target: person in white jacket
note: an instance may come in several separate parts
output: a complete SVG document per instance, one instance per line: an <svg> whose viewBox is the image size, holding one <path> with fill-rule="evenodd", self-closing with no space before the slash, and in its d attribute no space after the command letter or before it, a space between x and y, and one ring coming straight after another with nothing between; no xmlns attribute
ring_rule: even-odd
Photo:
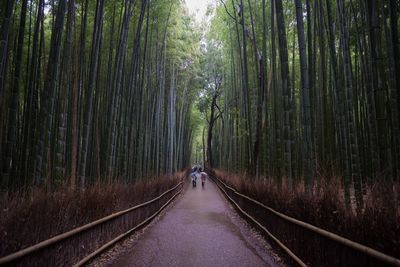
<svg viewBox="0 0 400 267"><path fill-rule="evenodd" d="M200 172L201 181L202 185L202 188L204 188L206 179L208 178L208 174L207 173L203 171L204 172Z"/></svg>

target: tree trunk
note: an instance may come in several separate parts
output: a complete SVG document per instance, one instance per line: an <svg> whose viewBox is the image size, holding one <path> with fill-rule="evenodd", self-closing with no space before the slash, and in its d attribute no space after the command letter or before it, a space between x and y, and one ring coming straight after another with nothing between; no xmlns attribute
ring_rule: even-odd
<svg viewBox="0 0 400 267"><path fill-rule="evenodd" d="M301 82L302 88L301 95L302 99L301 104L302 102L303 140L303 157L305 164L303 174L305 181L305 186L307 191L311 192L312 181L313 177L313 168L312 145L311 122L311 108L310 99L309 76L307 62L306 47L304 29L303 17L302 0L295 0L296 8L297 27L300 59ZM309 42L312 40L308 40Z"/></svg>
<svg viewBox="0 0 400 267"><path fill-rule="evenodd" d="M62 66L60 76L59 108L58 132L56 153L56 171L55 176L62 179L65 177L66 155L67 123L67 117L68 97L68 92L74 85L74 77L70 74L74 72L71 67L72 47L72 40L74 27L75 13L75 0L69 0L68 5L68 11L66 27L66 32L62 60Z"/></svg>
<svg viewBox="0 0 400 267"><path fill-rule="evenodd" d="M375 106L375 119L377 134L379 162L379 170L385 177L389 177L391 175L387 175L391 172L391 156L389 144L389 136L387 132L389 128L388 122L387 99L387 94L386 81L383 73L384 67L383 62L383 56L381 40L381 23L380 19L381 15L382 4L375 1L370 0L367 2L368 6L368 23L370 36L369 41L370 41L372 74L373 92L372 96Z"/></svg>
<svg viewBox="0 0 400 267"><path fill-rule="evenodd" d="M216 120L215 115L216 102L217 96L218 98L217 92L214 92L212 96L212 100L210 109L211 111L209 122L207 138L207 167L212 168L214 167L213 157L212 148L213 128Z"/></svg>
<svg viewBox="0 0 400 267"><path fill-rule="evenodd" d="M344 4L344 0L339 0L338 3L340 22L341 34L342 38L343 56L344 65L346 97L347 119L347 126L348 144L345 148L348 150L350 170L350 176L352 180L356 185L360 185L361 181L359 161L359 157L358 138L355 126L354 117L353 88L353 77L348 37L348 33L345 10ZM356 190L356 196L360 207L362 200L361 192L358 190ZM360 186L356 187L360 189Z"/></svg>
<svg viewBox="0 0 400 267"><path fill-rule="evenodd" d="M93 101L95 90L97 71L99 60L100 42L101 36L101 32L103 20L104 4L104 0L98 0L96 6L96 12L93 32L92 45L92 51L90 65L88 87L87 89L85 110L84 117L83 133L80 163L80 179L81 187L83 187L85 183L85 178L87 174L87 168L86 164L88 159L89 137L91 132L92 124L93 105Z"/></svg>
<svg viewBox="0 0 400 267"><path fill-rule="evenodd" d="M39 137L36 166L36 174L37 180L45 182L47 186L51 186L51 172L50 174L51 166L52 150L54 113L54 106L56 90L56 84L59 72L59 64L63 29L66 5L66 0L60 0L57 10L57 14L51 38L49 58L46 71L46 77L43 90L44 90L44 102L45 102L41 108L41 117L43 120Z"/></svg>
<svg viewBox="0 0 400 267"><path fill-rule="evenodd" d="M6 4L5 12L2 24L0 31L0 110L2 110L2 108L3 90L5 79L5 71L7 68L8 45L8 39L14 8L15 0L8 0Z"/></svg>
<svg viewBox="0 0 400 267"><path fill-rule="evenodd" d="M275 0L275 6L277 22L278 33L279 49L281 68L282 90L283 97L284 115L284 156L285 174L288 180L288 184L290 191L292 188L292 144L291 135L292 127L291 123L292 119L291 87L289 75L288 50L287 42L285 25L283 11L282 0Z"/></svg>
<svg viewBox="0 0 400 267"><path fill-rule="evenodd" d="M19 108L19 86L21 70L21 66L23 53L23 49L25 30L25 25L27 9L27 0L23 0L21 9L19 31L18 40L18 44L15 62L14 76L13 81L12 98L8 118L8 128L6 149L5 157L3 160L4 167L3 168L3 180L7 183L9 179L10 173L20 164L17 160L17 156L15 155L16 149L16 143L18 131L17 128L17 124ZM12 181L15 185L18 181ZM14 179L16 179L15 174L14 172ZM1 96L1 89L0 91L0 98Z"/></svg>
<svg viewBox="0 0 400 267"><path fill-rule="evenodd" d="M391 28L392 46L394 58L393 59L394 66L395 72L396 85L397 99L397 111L399 115L400 113L400 52L398 26L398 5L396 0L390 0L390 22ZM400 116L398 116L399 124L400 126Z"/></svg>

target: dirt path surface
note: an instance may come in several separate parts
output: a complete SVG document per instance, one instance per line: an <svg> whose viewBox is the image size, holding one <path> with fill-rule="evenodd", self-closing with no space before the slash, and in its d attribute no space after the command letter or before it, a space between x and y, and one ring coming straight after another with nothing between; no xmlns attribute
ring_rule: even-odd
<svg viewBox="0 0 400 267"><path fill-rule="evenodd" d="M195 188L189 187L180 199L162 215L158 222L151 226L128 248L118 258L101 265L110 266L279 266L276 259L270 251L269 245L246 225L233 210L212 182L207 181L204 190L199 185Z"/></svg>

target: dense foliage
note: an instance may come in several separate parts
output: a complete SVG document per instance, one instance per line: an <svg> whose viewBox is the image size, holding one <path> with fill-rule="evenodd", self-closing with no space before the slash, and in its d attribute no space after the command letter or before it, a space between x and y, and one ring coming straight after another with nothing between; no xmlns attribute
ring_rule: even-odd
<svg viewBox="0 0 400 267"><path fill-rule="evenodd" d="M271 176L292 188L295 183L304 183L306 190L311 191L314 181L320 177L328 178L335 175L343 177L347 200L353 188L358 202L361 206L363 190L368 183L375 180L394 181L399 175L400 134L399 129L400 87L399 62L398 15L399 9L397 1L342 0L290 1L219 0L209 33L210 42L219 43L223 61L221 95L216 103L224 110L223 119L216 120L214 137L210 148L214 152L211 164L232 172L252 174L252 176Z"/></svg>
<svg viewBox="0 0 400 267"><path fill-rule="evenodd" d="M181 1L129 0L112 1L70 0L47 1L43 0L8 0L1 3L0 82L0 118L1 184L2 188L16 188L37 185L51 186L67 182L73 187L100 180L111 181L117 179L129 181L173 172L189 164L193 125L191 121L192 97L198 87L199 33Z"/></svg>

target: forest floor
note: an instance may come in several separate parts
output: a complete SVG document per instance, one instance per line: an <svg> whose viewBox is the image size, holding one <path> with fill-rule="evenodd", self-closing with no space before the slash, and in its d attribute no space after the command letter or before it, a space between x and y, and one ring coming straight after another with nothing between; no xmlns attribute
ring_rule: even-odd
<svg viewBox="0 0 400 267"><path fill-rule="evenodd" d="M142 231L110 251L91 264L94 266L239 266L281 266L283 261L272 251L271 246L242 219L237 214L231 205L226 201L213 183L207 180L204 190L198 182L197 188L188 187L181 197L152 223Z"/></svg>

